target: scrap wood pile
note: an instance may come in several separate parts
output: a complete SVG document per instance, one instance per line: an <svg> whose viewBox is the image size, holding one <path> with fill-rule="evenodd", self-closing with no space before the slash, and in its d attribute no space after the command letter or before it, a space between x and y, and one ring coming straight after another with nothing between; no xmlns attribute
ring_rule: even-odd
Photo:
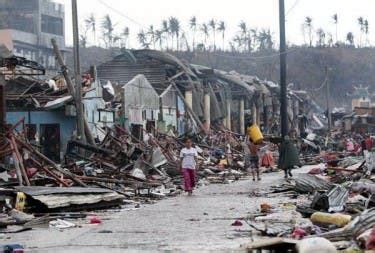
<svg viewBox="0 0 375 253"><path fill-rule="evenodd" d="M274 206L264 202L260 207L260 211L247 220L248 224L263 236L270 237L277 237L283 240L273 241L266 239L260 243L255 243L248 246L252 249L271 249L294 240L293 244L299 244L306 240L316 240L310 238L324 238L339 250L360 250L364 249L375 250L375 202L373 196L375 192L375 179L373 175L374 167L371 158L375 154L371 152L367 157L341 157L331 154L326 163L318 166L311 166L307 174L301 174L279 186L274 186L264 195L269 198L280 198L280 203Z"/></svg>

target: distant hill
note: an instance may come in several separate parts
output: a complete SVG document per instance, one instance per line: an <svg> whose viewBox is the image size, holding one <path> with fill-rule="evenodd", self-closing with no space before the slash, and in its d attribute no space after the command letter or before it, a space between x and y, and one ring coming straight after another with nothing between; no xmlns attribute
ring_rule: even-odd
<svg viewBox="0 0 375 253"><path fill-rule="evenodd" d="M353 91L353 86L361 84L365 86L370 86L373 92L375 89L375 48L353 48L349 47L329 48L317 48L293 47L288 50L287 62L288 66L288 83L294 83L294 87L298 89L314 90L321 86L325 78L325 70L326 66L330 68L330 78L332 103L336 106L350 106L350 99L346 94ZM173 54L191 63L209 66L215 68L229 71L233 70L244 74L255 75L262 79L267 79L278 83L279 77L279 59L277 51L269 51L249 53L237 53L216 51L218 52L170 52ZM104 62L119 54L121 50L115 49L110 50L101 48L81 48L81 59L83 69L88 69L90 65ZM311 92L311 94L321 105L325 105L325 88L317 91ZM67 62L70 67L73 63L72 56L69 52L67 56Z"/></svg>

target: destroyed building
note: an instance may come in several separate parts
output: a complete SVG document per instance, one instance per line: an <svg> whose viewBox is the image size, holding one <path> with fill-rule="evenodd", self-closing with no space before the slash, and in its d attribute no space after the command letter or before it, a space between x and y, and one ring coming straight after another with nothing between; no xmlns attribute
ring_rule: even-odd
<svg viewBox="0 0 375 253"><path fill-rule="evenodd" d="M279 92L278 85L268 81L261 80L256 77L243 75L235 72L227 72L202 66L188 64L167 53L151 50L129 50L122 55L116 57L110 61L98 66L98 79L103 83L110 81L114 86L123 87L131 84L140 73L151 86L136 89L138 93L142 90L154 98L149 101L153 106L152 110L143 110L138 106L136 110L132 109L131 113L123 111L124 125L131 129L140 125L145 129L151 127L165 132L174 128L178 133L182 134L197 126L199 130L210 128L212 124L216 126L222 125L228 129L244 134L246 128L250 122L258 123L266 133L276 132L278 127L279 104L278 100ZM290 126L298 132L303 131L304 110L308 108L309 98L305 93L289 91L289 105ZM156 101L159 94L158 106L151 101ZM139 119L137 124L134 120L135 115ZM186 119L194 119L194 123ZM122 97L116 99L127 99Z"/></svg>
<svg viewBox="0 0 375 253"><path fill-rule="evenodd" d="M0 44L3 44L17 56L23 57L40 63L48 70L56 70L57 66L51 44L50 42L51 38L55 38L60 48L65 51L65 39L64 28L65 16L64 5L48 0L1 0L0 3L0 33Z"/></svg>
<svg viewBox="0 0 375 253"><path fill-rule="evenodd" d="M20 77L8 80L6 84L7 111L6 118L7 123L13 125L23 119L28 131L27 135L30 142L39 145L41 152L54 161L59 162L63 156L68 141L74 133L76 128L76 122L75 109L72 103L72 98L66 94L66 90L54 90L46 83L36 80L32 80L28 78Z"/></svg>
<svg viewBox="0 0 375 253"><path fill-rule="evenodd" d="M112 127L115 122L115 116L116 110L107 101L112 99L113 88L110 84L102 85L95 77L91 79L89 74L84 88L83 106L84 105L87 122L92 135L98 140L103 140L105 136L105 131L103 130L107 127ZM107 97L106 94L106 86L111 90ZM105 98L110 97L107 99Z"/></svg>
<svg viewBox="0 0 375 253"><path fill-rule="evenodd" d="M362 134L375 133L375 106L372 100L373 94L369 91L369 87L364 87L362 85L354 87L354 91L352 94L348 94L352 99L352 111L343 116L341 120L341 128L346 132L353 132Z"/></svg>

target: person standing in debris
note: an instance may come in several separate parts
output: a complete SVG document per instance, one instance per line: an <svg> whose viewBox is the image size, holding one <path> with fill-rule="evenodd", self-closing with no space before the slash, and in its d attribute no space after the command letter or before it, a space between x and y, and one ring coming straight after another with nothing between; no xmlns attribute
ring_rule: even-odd
<svg viewBox="0 0 375 253"><path fill-rule="evenodd" d="M188 195L191 196L193 192L193 190L196 184L196 174L198 154L197 150L193 147L191 139L187 138L185 140L185 146L180 152L181 164L180 166L183 174L184 180L184 188L187 193L188 191Z"/></svg>
<svg viewBox="0 0 375 253"><path fill-rule="evenodd" d="M289 136L285 136L283 142L281 143L279 155L279 160L278 167L283 170L284 170L285 175L285 179L286 179L293 176L291 172L291 171L295 166L299 166L300 164L299 157L299 153L295 144L291 141Z"/></svg>
<svg viewBox="0 0 375 253"><path fill-rule="evenodd" d="M346 141L346 150L349 152L353 152L355 148L354 147L354 143L352 139L350 138L349 137Z"/></svg>
<svg viewBox="0 0 375 253"><path fill-rule="evenodd" d="M149 145L151 140L153 139L153 136L151 132L152 131L146 130L143 136L143 142L147 144L148 145Z"/></svg>
<svg viewBox="0 0 375 253"><path fill-rule="evenodd" d="M368 136L367 134L365 141L365 147L367 151L371 151L373 149L374 145L374 141L369 134Z"/></svg>
<svg viewBox="0 0 375 253"><path fill-rule="evenodd" d="M229 143L226 146L226 150L225 154L226 152L227 165L229 168L232 164L233 159L232 155L231 146Z"/></svg>

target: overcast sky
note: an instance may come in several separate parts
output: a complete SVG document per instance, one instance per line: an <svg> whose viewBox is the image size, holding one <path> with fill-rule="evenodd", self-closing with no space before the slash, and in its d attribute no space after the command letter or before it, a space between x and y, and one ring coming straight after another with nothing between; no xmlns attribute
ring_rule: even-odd
<svg viewBox="0 0 375 253"><path fill-rule="evenodd" d="M278 0L234 0L228 1L216 0L101 0L78 0L79 16L81 21L93 12L98 21L106 14L110 14L117 30L121 31L123 27L128 26L132 35L130 47L137 47L136 34L142 29L146 29L152 23L156 28L160 26L161 20L173 16L179 18L185 31L188 31L188 20L195 14L199 23L207 22L212 18L225 21L227 26L227 38L233 37L238 30L238 25L241 20L245 21L249 27L260 28L270 28L276 40L278 33ZM327 32L332 33L335 39L336 30L331 17L337 12L339 21L338 30L339 40L345 40L347 32L353 32L357 43L359 39L360 29L356 19L361 16L369 21L371 43L375 42L375 32L372 28L375 23L375 0L285 0L287 16L287 41L298 45L304 42L304 37L302 31L302 25L306 16L310 16L313 20L314 29L322 28ZM66 16L66 30L67 44L71 45L71 0L54 0L65 4ZM117 13L101 3L102 1L122 14ZM131 19L125 19L125 15Z"/></svg>

